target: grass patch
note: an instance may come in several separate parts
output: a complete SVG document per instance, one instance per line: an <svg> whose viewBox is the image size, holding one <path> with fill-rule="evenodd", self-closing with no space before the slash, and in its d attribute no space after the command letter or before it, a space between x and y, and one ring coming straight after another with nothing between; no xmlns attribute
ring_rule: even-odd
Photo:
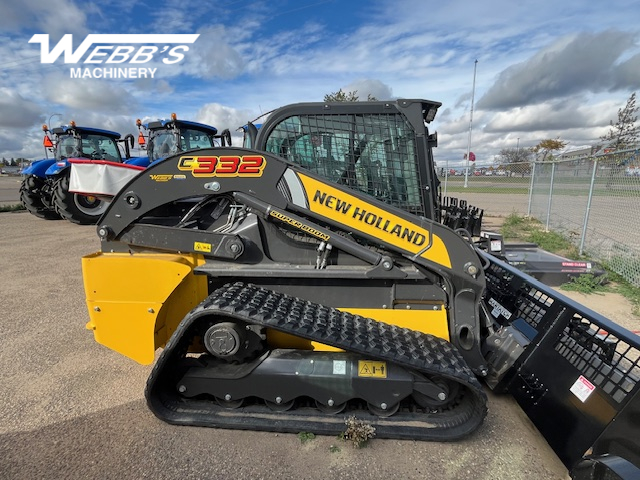
<svg viewBox="0 0 640 480"><path fill-rule="evenodd" d="M315 434L310 432L299 432L298 434L298 438L299 438L302 444L304 444L315 439Z"/></svg>
<svg viewBox="0 0 640 480"><path fill-rule="evenodd" d="M541 248L550 252L572 259L590 260L587 256L580 256L578 248L562 235L556 232L546 232L543 225L535 219L523 217L513 211L505 220L500 230L505 240L530 242L535 243ZM633 306L633 314L640 317L640 288L634 286L613 270L611 265L599 262L606 271L606 275L599 277L595 277L591 274L582 275L561 286L563 290L580 292L586 294L611 292L620 294L631 302Z"/></svg>
<svg viewBox="0 0 640 480"><path fill-rule="evenodd" d="M571 259L576 259L580 258L579 249L572 243L562 235L552 231L546 232L543 230L534 230L530 233L528 241L538 244L540 248L548 251L553 252Z"/></svg>
<svg viewBox="0 0 640 480"><path fill-rule="evenodd" d="M590 294L595 293L600 294L611 291L611 288L605 283L608 281L605 275L597 277L592 274L584 274L577 277L573 277L571 281L561 286L562 290L579 292L585 294Z"/></svg>
<svg viewBox="0 0 640 480"><path fill-rule="evenodd" d="M511 177L501 176L484 176L468 175L467 184L477 184L492 185L496 186L501 185L529 185L531 182L531 178L518 176ZM448 182L455 183L464 183L464 175L453 176L449 174L448 178ZM444 176L439 176L440 182L444 182Z"/></svg>
<svg viewBox="0 0 640 480"><path fill-rule="evenodd" d="M459 185L454 185L448 184L447 189L447 194L451 192L460 193L485 193L498 194L521 195L528 195L528 189L523 187L522 188L516 187L503 187L481 186L469 186L465 188Z"/></svg>
<svg viewBox="0 0 640 480"><path fill-rule="evenodd" d="M609 279L612 283L611 291L618 293L627 299L632 303L633 307L632 313L636 316L640 317L640 288L633 286L620 275L618 273L614 272L605 264L604 267L607 270Z"/></svg>
<svg viewBox="0 0 640 480"><path fill-rule="evenodd" d="M5 206L0 205L0 212L10 212L17 211L26 210L24 206L21 204L15 204L11 205L3 205Z"/></svg>
<svg viewBox="0 0 640 480"><path fill-rule="evenodd" d="M562 235L556 232L550 231L545 231L544 227L538 220L531 218L524 218L513 211L506 219L501 229L501 233L505 240L514 240L535 243L541 248L550 252L572 259L579 259L580 257L578 248Z"/></svg>
<svg viewBox="0 0 640 480"><path fill-rule="evenodd" d="M505 240L510 239L516 239L521 240L522 233L524 229L523 225L525 222L525 218L520 216L517 213L513 212L508 216L507 216L501 228L501 233Z"/></svg>

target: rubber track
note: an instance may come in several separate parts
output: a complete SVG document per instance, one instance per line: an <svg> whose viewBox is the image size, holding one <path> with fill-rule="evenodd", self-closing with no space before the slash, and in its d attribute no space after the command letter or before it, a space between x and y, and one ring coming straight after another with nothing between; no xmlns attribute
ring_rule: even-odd
<svg viewBox="0 0 640 480"><path fill-rule="evenodd" d="M375 426L377 437L444 441L462 438L477 429L486 415L486 393L455 347L450 343L434 336L387 324L244 283L228 284L215 291L185 317L167 344L150 375L145 393L149 407L160 419L175 424L290 432L310 431L314 433L334 435L344 431L344 418L353 414ZM273 412L265 406L256 405L235 409L224 409L211 400L185 399L176 392L176 381L188 367L188 359L183 359L193 335L190 329L200 317L211 315L256 324L361 354L368 359L377 359L392 362L426 374L443 376L458 381L464 391L458 404L450 410L431 412L413 408L403 409L391 417L380 418L363 409L353 412L346 411L341 415L326 415L312 408L299 408L285 412Z"/></svg>

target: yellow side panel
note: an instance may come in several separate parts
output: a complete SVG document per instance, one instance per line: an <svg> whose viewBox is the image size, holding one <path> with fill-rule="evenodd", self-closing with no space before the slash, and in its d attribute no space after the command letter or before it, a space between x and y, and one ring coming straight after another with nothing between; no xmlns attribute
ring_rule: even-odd
<svg viewBox="0 0 640 480"><path fill-rule="evenodd" d="M428 247L420 256L451 269L451 260L446 246L441 238L411 222L366 202L354 196L298 172L299 178L303 184L309 201L310 210L331 219L338 221L347 226L381 240L416 255Z"/></svg>
<svg viewBox="0 0 640 480"><path fill-rule="evenodd" d="M84 285L90 320L86 327L93 331L97 342L142 364L153 363L155 349L164 344L182 318L208 294L206 277L193 275L193 268L205 261L200 255L159 254L141 253L95 253L82 258Z"/></svg>
<svg viewBox="0 0 640 480"><path fill-rule="evenodd" d="M447 316L447 312L443 307L438 310L426 310L374 309L340 308L340 310L345 311L365 317L372 318L385 323L429 334L450 341Z"/></svg>
<svg viewBox="0 0 640 480"><path fill-rule="evenodd" d="M436 310L415 310L339 308L339 310L374 319L385 323L426 333L442 338L450 341L446 309ZM342 351L334 347L273 330L267 330L267 341L272 348L289 348L324 351Z"/></svg>

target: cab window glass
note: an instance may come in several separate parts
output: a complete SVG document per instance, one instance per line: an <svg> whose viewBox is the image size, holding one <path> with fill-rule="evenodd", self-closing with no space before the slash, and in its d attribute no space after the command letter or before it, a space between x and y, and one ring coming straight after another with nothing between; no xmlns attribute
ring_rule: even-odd
<svg viewBox="0 0 640 480"><path fill-rule="evenodd" d="M185 129L181 131L181 148L183 151L201 148L209 148L213 146L211 138L208 134L197 130L189 129Z"/></svg>
<svg viewBox="0 0 640 480"><path fill-rule="evenodd" d="M59 160L76 157L84 157L81 150L81 146L80 142L78 138L71 135L64 135L59 138L55 154L55 158Z"/></svg>
<svg viewBox="0 0 640 480"><path fill-rule="evenodd" d="M410 124L400 114L378 115L356 115L325 115L293 116L284 120L273 129L266 142L266 150L280 156L331 181L345 185L420 215L422 207L415 134Z"/></svg>
<svg viewBox="0 0 640 480"><path fill-rule="evenodd" d="M92 134L81 134L82 150L82 156L91 159L102 159L110 161L122 161L115 140L107 136Z"/></svg>

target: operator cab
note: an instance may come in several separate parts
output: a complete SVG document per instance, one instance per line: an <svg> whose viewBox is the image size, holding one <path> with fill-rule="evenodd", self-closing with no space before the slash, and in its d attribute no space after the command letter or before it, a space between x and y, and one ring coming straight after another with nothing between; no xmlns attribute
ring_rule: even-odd
<svg viewBox="0 0 640 480"><path fill-rule="evenodd" d="M164 120L151 122L145 126L150 132L147 150L150 162L154 162L168 157L177 153L195 149L201 149L214 147L218 138L218 130L211 126L194 122L173 119L169 121Z"/></svg>
<svg viewBox="0 0 640 480"><path fill-rule="evenodd" d="M429 135L425 124L433 120L440 103L423 100L398 100L396 109L390 108L390 102L341 102L329 104L298 104L275 110L259 130L251 128L251 124L245 126L245 147L248 142L258 149L278 155L333 182L345 185L409 212L434 219L438 217L437 181L431 149L436 144L435 135Z"/></svg>
<svg viewBox="0 0 640 480"><path fill-rule="evenodd" d="M106 160L114 162L122 162L122 157L119 149L117 145L117 141L120 137L119 133L103 130L84 127L78 127L73 123L68 126L64 126L52 129L52 133L57 137L57 142L54 155L56 160L60 161L70 158L85 158L95 160Z"/></svg>

